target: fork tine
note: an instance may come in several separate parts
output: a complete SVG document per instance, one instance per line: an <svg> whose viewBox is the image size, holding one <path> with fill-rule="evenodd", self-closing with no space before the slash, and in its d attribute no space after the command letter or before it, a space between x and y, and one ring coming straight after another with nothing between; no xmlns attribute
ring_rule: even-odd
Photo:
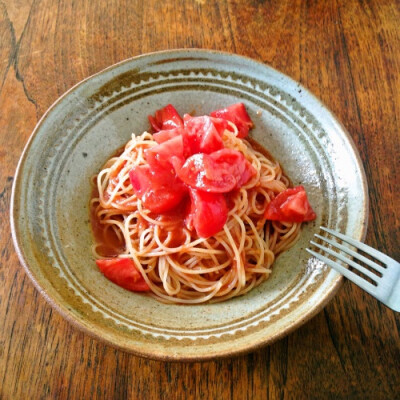
<svg viewBox="0 0 400 400"><path fill-rule="evenodd" d="M338 238L346 242L360 250L361 250L375 258L383 263L388 263L392 259L383 253L367 245L366 245L344 235L322 226L319 228L327 232L333 236Z"/></svg>
<svg viewBox="0 0 400 400"><path fill-rule="evenodd" d="M322 261L340 273L363 289L369 293L374 296L376 295L376 286L373 285L353 272L322 255L311 250L306 247L306 251L308 252L318 259Z"/></svg>
<svg viewBox="0 0 400 400"><path fill-rule="evenodd" d="M323 246L313 241L309 242L318 248L332 255L338 259L351 266L370 278L376 282L380 277L362 266L347 258L341 254L335 252L330 249Z"/></svg>
<svg viewBox="0 0 400 400"><path fill-rule="evenodd" d="M386 268L357 253L358 252L353 251L347 247L340 244L320 235L316 234L314 236L331 245L345 252L353 257L358 260L363 262L380 273L383 274L386 270Z"/></svg>

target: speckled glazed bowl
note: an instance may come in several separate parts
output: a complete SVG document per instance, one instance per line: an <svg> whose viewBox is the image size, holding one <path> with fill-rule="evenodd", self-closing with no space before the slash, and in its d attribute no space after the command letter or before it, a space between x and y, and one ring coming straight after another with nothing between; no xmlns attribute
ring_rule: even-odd
<svg viewBox="0 0 400 400"><path fill-rule="evenodd" d="M274 341L290 332L321 310L341 284L341 277L308 255L304 248L321 224L362 240L365 236L367 213L367 189L362 165L349 135L331 113L310 93L288 77L264 65L239 56L202 50L179 50L144 55L119 63L79 83L58 100L39 122L20 160L13 189L11 215L13 238L22 264L40 292L66 319L93 336L121 349L146 357L168 360L200 360L232 355L251 350ZM126 291L105 279L97 269L91 251L93 241L89 224L88 205L91 190L89 180L109 157L129 139L131 132L140 133L148 128L147 115L169 103L174 104L180 113L194 112L199 115L239 101L244 102L256 126L251 135L279 160L294 184L304 184L317 215L317 220L304 226L299 242L276 260L271 278L248 294L222 303L191 306L162 304L151 298Z"/></svg>

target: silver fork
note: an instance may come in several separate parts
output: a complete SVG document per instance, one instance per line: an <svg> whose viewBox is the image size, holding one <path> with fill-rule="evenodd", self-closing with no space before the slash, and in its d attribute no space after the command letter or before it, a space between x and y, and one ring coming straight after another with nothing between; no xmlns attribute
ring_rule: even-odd
<svg viewBox="0 0 400 400"><path fill-rule="evenodd" d="M371 283L359 275L336 262L319 253L307 248L306 250L315 257L328 265L373 296L390 308L400 313L400 263L371 247L355 240L347 236L321 226L320 228L334 237L338 238L382 263L381 265L361 255L345 246L320 235L316 233L314 236L333 247L346 253L355 260L361 261L373 269L373 272L343 255L327 247L313 241L309 241L314 246L350 266L365 276L370 278L374 284Z"/></svg>

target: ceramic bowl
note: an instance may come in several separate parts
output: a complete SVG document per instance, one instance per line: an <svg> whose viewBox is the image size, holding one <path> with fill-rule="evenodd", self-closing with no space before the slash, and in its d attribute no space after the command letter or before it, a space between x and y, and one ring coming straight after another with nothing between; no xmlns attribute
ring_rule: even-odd
<svg viewBox="0 0 400 400"><path fill-rule="evenodd" d="M366 181L360 159L348 133L326 107L295 81L267 66L243 57L217 52L197 50L177 50L139 56L114 65L74 86L49 109L38 124L21 157L13 187L11 216L13 238L21 263L41 294L68 320L91 335L123 350L147 357L166 360L202 360L242 353L270 343L287 334L319 312L340 286L342 277L307 254L305 248L314 233L323 225L338 230L359 240L365 237L368 206ZM200 115L236 102L244 102L256 126L251 135L279 161L295 185L305 185L311 203L317 214L317 220L304 225L300 239L295 246L277 259L270 279L247 294L222 303L191 306L162 304L152 298L126 291L105 279L96 267L91 251L93 241L89 220L90 177L97 173L105 161L130 138L131 132L140 133L148 129L147 115L171 102L181 114L192 111Z"/></svg>

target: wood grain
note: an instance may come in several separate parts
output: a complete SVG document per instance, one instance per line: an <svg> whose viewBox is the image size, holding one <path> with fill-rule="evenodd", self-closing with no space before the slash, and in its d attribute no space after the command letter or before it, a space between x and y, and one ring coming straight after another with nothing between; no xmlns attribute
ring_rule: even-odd
<svg viewBox="0 0 400 400"><path fill-rule="evenodd" d="M399 187L400 183L400 3L395 0L304 1L172 0L157 1L91 0L0 0L0 287L0 399L87 399L158 399L300 399L321 398L400 399L400 317L348 282L325 309L305 325L279 342L246 356L203 363L166 363L142 359L117 351L77 331L52 310L34 288L20 266L10 238L9 215L10 192L18 158L38 119L55 100L74 84L109 65L138 54L165 49L194 47L216 49L244 55L269 64L302 83L326 104L349 130L363 161L369 185L370 209L367 242L400 260Z"/></svg>

